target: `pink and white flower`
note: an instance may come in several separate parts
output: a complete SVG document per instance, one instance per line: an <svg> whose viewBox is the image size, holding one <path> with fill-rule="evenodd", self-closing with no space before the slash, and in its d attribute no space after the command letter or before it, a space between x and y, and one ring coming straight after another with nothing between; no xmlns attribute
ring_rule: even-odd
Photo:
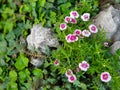
<svg viewBox="0 0 120 90"><path fill-rule="evenodd" d="M90 32L93 33L97 33L98 31L97 27L93 24L92 23L89 27Z"/></svg>
<svg viewBox="0 0 120 90"><path fill-rule="evenodd" d="M92 34L87 30L83 30L82 33L83 36L88 37Z"/></svg>
<svg viewBox="0 0 120 90"><path fill-rule="evenodd" d="M109 72L105 72L101 73L101 76L100 77L103 82L109 82L111 80L111 76Z"/></svg>
<svg viewBox="0 0 120 90"><path fill-rule="evenodd" d="M72 34L70 38L70 41L73 42L77 41L78 39L78 37L74 34Z"/></svg>
<svg viewBox="0 0 120 90"><path fill-rule="evenodd" d="M79 63L79 68L83 71L87 71L89 67L89 65L86 61L82 61L82 63Z"/></svg>
<svg viewBox="0 0 120 90"><path fill-rule="evenodd" d="M72 75L68 77L68 81L72 83L76 80L76 76L74 75Z"/></svg>
<svg viewBox="0 0 120 90"><path fill-rule="evenodd" d="M78 40L78 37L74 34L68 34L66 37L66 41L69 42L74 42Z"/></svg>
<svg viewBox="0 0 120 90"><path fill-rule="evenodd" d="M74 34L79 36L80 35L82 34L82 31L78 29L77 28L74 32Z"/></svg>
<svg viewBox="0 0 120 90"><path fill-rule="evenodd" d="M60 30L63 30L67 28L67 24L65 23L61 23L60 26Z"/></svg>
<svg viewBox="0 0 120 90"><path fill-rule="evenodd" d="M55 60L54 63L55 66L58 66L59 64L59 60Z"/></svg>
<svg viewBox="0 0 120 90"><path fill-rule="evenodd" d="M68 42L72 42L71 41L70 39L72 34L68 34L66 37L66 41Z"/></svg>
<svg viewBox="0 0 120 90"><path fill-rule="evenodd" d="M77 22L78 21L74 18L71 18L71 22L72 24L76 24Z"/></svg>
<svg viewBox="0 0 120 90"><path fill-rule="evenodd" d="M78 12L76 11L71 11L70 13L70 17L73 18L78 18L79 16Z"/></svg>
<svg viewBox="0 0 120 90"><path fill-rule="evenodd" d="M82 20L84 21L88 21L90 18L90 14L88 13L84 13L81 17Z"/></svg>
<svg viewBox="0 0 120 90"><path fill-rule="evenodd" d="M72 70L70 69L68 69L65 74L67 77L74 75L73 74Z"/></svg>
<svg viewBox="0 0 120 90"><path fill-rule="evenodd" d="M66 23L72 22L71 21L71 17L67 16L66 16L64 20Z"/></svg>

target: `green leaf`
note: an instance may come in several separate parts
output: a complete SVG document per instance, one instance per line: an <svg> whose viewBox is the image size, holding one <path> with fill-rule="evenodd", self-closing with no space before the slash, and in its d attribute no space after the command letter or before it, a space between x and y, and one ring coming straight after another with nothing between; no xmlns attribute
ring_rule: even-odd
<svg viewBox="0 0 120 90"><path fill-rule="evenodd" d="M18 73L21 84L22 83L25 81L30 79L30 73L28 69L24 69L26 70L23 70Z"/></svg>
<svg viewBox="0 0 120 90"><path fill-rule="evenodd" d="M10 71L9 74L9 76L11 81L16 81L17 79L17 75L16 71L12 70L14 71Z"/></svg>
<svg viewBox="0 0 120 90"><path fill-rule="evenodd" d="M73 84L77 87L80 87L80 83L77 79Z"/></svg>
<svg viewBox="0 0 120 90"><path fill-rule="evenodd" d="M43 78L43 73L41 69L36 68L33 70L33 74L38 77Z"/></svg>
<svg viewBox="0 0 120 90"><path fill-rule="evenodd" d="M33 90L32 87L31 83L21 83L27 88L24 90Z"/></svg>
<svg viewBox="0 0 120 90"><path fill-rule="evenodd" d="M58 86L54 86L54 90L60 90L62 89Z"/></svg>
<svg viewBox="0 0 120 90"><path fill-rule="evenodd" d="M55 1L53 0L49 0L47 1L53 3Z"/></svg>
<svg viewBox="0 0 120 90"><path fill-rule="evenodd" d="M14 3L13 4L13 0L8 0L8 2L10 6L12 9L13 10L17 9L16 8L16 5L18 4Z"/></svg>
<svg viewBox="0 0 120 90"><path fill-rule="evenodd" d="M3 58L0 58L0 66L5 66L6 64L6 63Z"/></svg>
<svg viewBox="0 0 120 90"><path fill-rule="evenodd" d="M120 55L120 50L119 48L116 52L117 55Z"/></svg>
<svg viewBox="0 0 120 90"><path fill-rule="evenodd" d="M10 38L11 40L15 39L15 34L13 32L9 32L6 36L6 38L9 42Z"/></svg>
<svg viewBox="0 0 120 90"><path fill-rule="evenodd" d="M6 34L8 32L13 30L14 23L10 20L9 19L6 21L5 21L4 25L5 23L4 28L4 34Z"/></svg>
<svg viewBox="0 0 120 90"><path fill-rule="evenodd" d="M39 2L38 2L41 7L45 7L44 6L46 2L46 0L39 0Z"/></svg>
<svg viewBox="0 0 120 90"><path fill-rule="evenodd" d="M48 74L48 72L45 68L43 71L44 74Z"/></svg>
<svg viewBox="0 0 120 90"><path fill-rule="evenodd" d="M53 84L58 80L54 78L53 78L49 78L46 80L52 84Z"/></svg>
<svg viewBox="0 0 120 90"><path fill-rule="evenodd" d="M4 40L4 35L0 33L0 41Z"/></svg>
<svg viewBox="0 0 120 90"><path fill-rule="evenodd" d="M56 17L56 13L51 10L50 11L50 17Z"/></svg>
<svg viewBox="0 0 120 90"><path fill-rule="evenodd" d="M44 12L40 14L39 18L41 21L45 18L42 18L45 16L46 12Z"/></svg>
<svg viewBox="0 0 120 90"><path fill-rule="evenodd" d="M16 82L10 82L10 88L7 90L18 90L18 86Z"/></svg>
<svg viewBox="0 0 120 90"><path fill-rule="evenodd" d="M82 89L82 90L86 90L87 88L86 84L82 83L80 83L80 85ZM101 90L102 90L102 89L101 88Z"/></svg>
<svg viewBox="0 0 120 90"><path fill-rule="evenodd" d="M27 77L25 72L24 71L20 71L19 74L20 82L24 82L25 81Z"/></svg>
<svg viewBox="0 0 120 90"><path fill-rule="evenodd" d="M28 62L29 62L28 58L26 58L22 53L17 59L16 63L15 64L15 68L16 66L17 70L21 70L28 66Z"/></svg>
<svg viewBox="0 0 120 90"><path fill-rule="evenodd" d="M71 3L70 2L66 2L68 3L65 3L61 5L60 6L62 10L62 12L67 13L71 12L69 11L69 7L71 7Z"/></svg>
<svg viewBox="0 0 120 90"><path fill-rule="evenodd" d="M68 1L66 0L57 0L57 4L66 3Z"/></svg>
<svg viewBox="0 0 120 90"><path fill-rule="evenodd" d="M0 74L1 76L3 71L1 67L0 66Z"/></svg>
<svg viewBox="0 0 120 90"><path fill-rule="evenodd" d="M45 7L47 9L53 8L54 7L52 3L46 2Z"/></svg>
<svg viewBox="0 0 120 90"><path fill-rule="evenodd" d="M51 65L50 64L48 61L45 61L44 64L44 68L46 68Z"/></svg>
<svg viewBox="0 0 120 90"><path fill-rule="evenodd" d="M0 41L0 56L1 54L4 55L6 53L7 43L5 40L1 40L3 41Z"/></svg>
<svg viewBox="0 0 120 90"><path fill-rule="evenodd" d="M54 23L56 22L56 13L52 11L50 11L50 21Z"/></svg>
<svg viewBox="0 0 120 90"><path fill-rule="evenodd" d="M8 16L12 16L14 14L14 10L8 7L6 7L2 13L2 17L5 19L9 18L8 17Z"/></svg>
<svg viewBox="0 0 120 90"><path fill-rule="evenodd" d="M26 12L31 12L31 9L29 5L25 4L23 8L23 11Z"/></svg>

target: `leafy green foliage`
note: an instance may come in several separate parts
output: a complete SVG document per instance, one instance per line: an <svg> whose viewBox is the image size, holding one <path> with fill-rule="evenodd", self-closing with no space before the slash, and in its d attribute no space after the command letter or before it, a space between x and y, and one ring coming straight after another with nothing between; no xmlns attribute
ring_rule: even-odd
<svg viewBox="0 0 120 90"><path fill-rule="evenodd" d="M41 69L35 68L33 71L33 75L34 75L39 78L43 78L43 74Z"/></svg>
<svg viewBox="0 0 120 90"><path fill-rule="evenodd" d="M77 90L81 90L79 89L85 90L90 87L90 89L98 90L99 89L103 90L107 88L108 86L114 90L114 88L118 89L119 90L119 85L120 77L118 76L120 61L118 64L119 52L115 55L114 56L105 49L100 43L104 41L102 37L100 33L94 36L89 39L80 40L77 42L73 44L67 44L64 38L68 33L74 32L72 31L76 28L82 27L79 29L84 29L88 27L88 25L92 22L84 23L78 20L79 24L73 28L69 28L68 31L62 32L59 30L59 26L65 16L68 15L71 10L75 10L82 14L85 12L91 13L93 17L97 14L98 10L98 0L0 0L0 56L0 90L34 90L38 89L45 90L50 90L51 88L54 90L71 90L74 88ZM40 23L44 26L51 27L49 28L54 28L54 32L57 33L57 36L60 42L62 42L62 45L58 47L58 49L53 51L51 56L48 54L50 57L45 61L43 66L39 68L35 68L31 67L30 61L30 57L27 57L22 51L26 45L24 38L28 35L33 24L37 24ZM89 70L86 74L81 72L77 73L75 73L79 79L73 84L68 83L67 79L64 75L65 71L69 68L75 69L77 65L76 63L78 63L84 59L92 63L91 67ZM111 86L107 85L103 85L103 83L101 83L99 79L100 73L97 75L95 74L101 71L105 70L105 67L111 74L112 72L113 79L110 83ZM54 59L60 59L60 66L54 66L53 63ZM89 79L88 80L87 75L92 78L93 79ZM84 50L80 48L85 48L85 50ZM105 66L103 67L100 66Z"/></svg>
<svg viewBox="0 0 120 90"><path fill-rule="evenodd" d="M67 9L71 7L72 6L72 2L68 2L68 7L65 7L65 5L61 5L67 2L67 0L61 0L63 1L57 0L59 1L51 0L0 0L0 49L1 47L0 54L0 90L5 90L3 89L10 90L19 90L17 89L26 90L30 90L33 88L32 84L35 85L37 85L33 83L36 83L38 79L44 78L43 77L43 73L45 73L42 69L36 68L29 68L29 57L26 57L23 52L22 54L21 52L25 46L26 44L24 40L24 39L29 33L30 28L35 24L41 23L46 26L51 27L55 25L57 21L57 18L61 12L60 8L64 9L65 8ZM50 65L49 63L45 63L45 67L46 67Z"/></svg>
<svg viewBox="0 0 120 90"><path fill-rule="evenodd" d="M18 69L16 70L21 70L28 66L28 62L29 62L28 58L27 58L23 55L21 54L16 60L15 67Z"/></svg>
<svg viewBox="0 0 120 90"><path fill-rule="evenodd" d="M11 80L12 81L16 81L17 79L17 73L15 71L11 71L9 72L9 76Z"/></svg>

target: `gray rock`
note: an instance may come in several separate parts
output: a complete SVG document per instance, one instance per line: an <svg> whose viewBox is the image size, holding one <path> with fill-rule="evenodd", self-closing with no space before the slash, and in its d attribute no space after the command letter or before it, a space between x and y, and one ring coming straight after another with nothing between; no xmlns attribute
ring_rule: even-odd
<svg viewBox="0 0 120 90"><path fill-rule="evenodd" d="M115 54L115 53L120 47L120 41L116 41L111 47L111 53L114 54Z"/></svg>
<svg viewBox="0 0 120 90"><path fill-rule="evenodd" d="M46 53L46 48L47 46L52 47L57 47L59 44L57 38L56 39L54 32L53 34L52 29L48 28L45 28L43 27L39 24L32 27L34 28L31 29L31 33L27 38L27 43L28 43L27 47L29 50L33 50L33 48L41 50L42 53L46 54L47 52Z"/></svg>
<svg viewBox="0 0 120 90"><path fill-rule="evenodd" d="M111 39L112 40L113 38L113 41L117 41L120 40L120 34L117 33L120 32L120 10L118 9L116 9L112 6L111 6L109 7L108 8L104 10L99 13L94 21L94 24L101 29L104 29L105 30L107 39Z"/></svg>
<svg viewBox="0 0 120 90"><path fill-rule="evenodd" d="M115 54L116 50L118 50L120 47L120 5L117 5L117 7L115 6L116 7L110 6L106 9L102 11L99 13L94 21L94 24L99 28L101 29L99 30L103 29L105 29L103 30L107 33L106 34L107 39L111 40L113 43L113 45L111 47L111 53L114 54Z"/></svg>
<svg viewBox="0 0 120 90"><path fill-rule="evenodd" d="M31 32L29 36L28 34L27 41L27 48L32 52L36 51L38 54L45 53L43 54L47 54L47 50L45 50L49 47L57 47L59 44L57 38L56 39L54 32L53 34L52 29L48 28L45 28L43 27L39 24L34 26L33 27L31 30ZM44 60L41 58L31 58L31 62L30 60L31 64L32 64L37 67L41 66Z"/></svg>
<svg viewBox="0 0 120 90"><path fill-rule="evenodd" d="M45 61L41 58L31 58L31 59L30 63L36 67L40 67L43 63Z"/></svg>

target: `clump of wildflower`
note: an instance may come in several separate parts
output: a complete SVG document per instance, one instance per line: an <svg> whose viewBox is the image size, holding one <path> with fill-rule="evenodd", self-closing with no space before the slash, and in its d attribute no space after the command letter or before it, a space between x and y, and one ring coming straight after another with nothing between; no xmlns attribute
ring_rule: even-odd
<svg viewBox="0 0 120 90"><path fill-rule="evenodd" d="M70 23L71 21L71 17L67 16L66 16L64 20L66 23Z"/></svg>
<svg viewBox="0 0 120 90"><path fill-rule="evenodd" d="M79 63L79 68L83 71L87 71L88 67L89 69L89 65L86 61L82 61L82 63Z"/></svg>
<svg viewBox="0 0 120 90"><path fill-rule="evenodd" d="M81 17L82 20L84 21L88 21L90 18L90 14L88 13L84 13Z"/></svg>
<svg viewBox="0 0 120 90"><path fill-rule="evenodd" d="M55 66L58 66L59 64L59 60L55 60L54 63Z"/></svg>
<svg viewBox="0 0 120 90"><path fill-rule="evenodd" d="M82 34L81 30L77 29L74 31L74 34L78 36Z"/></svg>
<svg viewBox="0 0 120 90"><path fill-rule="evenodd" d="M109 72L105 72L101 73L100 79L104 82L109 82L111 80L111 76Z"/></svg>
<svg viewBox="0 0 120 90"><path fill-rule="evenodd" d="M93 24L91 24L90 26L89 24L89 29L91 33L97 33L98 31L97 27Z"/></svg>
<svg viewBox="0 0 120 90"><path fill-rule="evenodd" d="M76 11L71 11L70 13L70 17L73 18L78 18L79 16L78 12Z"/></svg>
<svg viewBox="0 0 120 90"><path fill-rule="evenodd" d="M74 34L68 34L66 37L66 41L69 42L74 42L78 40L78 37Z"/></svg>
<svg viewBox="0 0 120 90"><path fill-rule="evenodd" d="M68 77L68 81L72 83L76 80L76 76L74 74Z"/></svg>
<svg viewBox="0 0 120 90"><path fill-rule="evenodd" d="M67 28L67 24L65 23L61 23L60 26L60 30L63 30Z"/></svg>
<svg viewBox="0 0 120 90"><path fill-rule="evenodd" d="M82 33L83 36L88 37L92 34L87 30L83 30Z"/></svg>

